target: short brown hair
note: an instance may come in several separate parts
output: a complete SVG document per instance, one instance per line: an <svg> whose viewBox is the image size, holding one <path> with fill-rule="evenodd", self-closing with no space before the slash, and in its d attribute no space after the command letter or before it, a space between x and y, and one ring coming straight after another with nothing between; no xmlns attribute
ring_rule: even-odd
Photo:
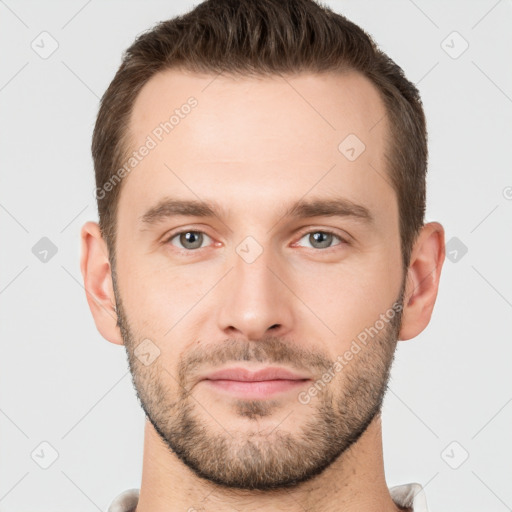
<svg viewBox="0 0 512 512"><path fill-rule="evenodd" d="M134 102L142 87L158 72L176 67L196 72L267 76L287 73L337 71L358 71L375 85L385 106L390 137L385 157L390 181L397 195L403 268L407 269L413 244L424 222L426 187L425 182L428 156L426 122L419 93L415 85L406 79L401 68L379 49L366 32L343 16L312 0L206 0L184 15L162 22L140 35L124 53L121 65L102 98L93 134L92 147L97 190L101 190L119 168L129 152L127 133ZM108 247L111 262L115 262L116 214L122 182L100 198L97 194L100 228Z"/></svg>

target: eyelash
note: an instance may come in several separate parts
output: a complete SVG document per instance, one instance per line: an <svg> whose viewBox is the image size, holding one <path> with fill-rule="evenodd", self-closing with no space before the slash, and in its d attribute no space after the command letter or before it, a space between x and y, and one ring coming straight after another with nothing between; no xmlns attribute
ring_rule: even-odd
<svg viewBox="0 0 512 512"><path fill-rule="evenodd" d="M343 245L350 245L350 242L333 231L321 229L313 229L300 234L299 241L307 235L315 233L322 233L327 235L331 235L336 238L341 242L335 245L322 249L316 249L313 247L305 247L308 249L325 252L329 252L336 249L336 247ZM186 229L174 233L167 237L163 242L163 244L168 244L175 238L182 234L191 232L192 233L199 233L204 235L210 238L206 233L200 230ZM176 250L185 253L192 254L207 247L202 247L195 249L189 249L181 248L174 246Z"/></svg>

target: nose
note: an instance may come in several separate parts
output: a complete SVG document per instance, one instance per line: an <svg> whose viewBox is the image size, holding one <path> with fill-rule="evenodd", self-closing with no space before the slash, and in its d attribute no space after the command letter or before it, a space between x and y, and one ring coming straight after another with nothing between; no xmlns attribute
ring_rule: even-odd
<svg viewBox="0 0 512 512"><path fill-rule="evenodd" d="M270 249L265 251L254 261L247 260L235 253L231 260L233 267L224 280L218 296L218 327L229 337L242 337L248 340L257 340L265 336L282 336L292 329L293 315L293 295L286 285L286 271L270 253Z"/></svg>

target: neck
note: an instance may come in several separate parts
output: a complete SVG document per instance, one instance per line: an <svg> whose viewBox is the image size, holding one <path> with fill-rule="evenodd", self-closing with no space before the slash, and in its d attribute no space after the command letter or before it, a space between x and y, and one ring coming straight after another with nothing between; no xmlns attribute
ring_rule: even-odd
<svg viewBox="0 0 512 512"><path fill-rule="evenodd" d="M382 435L380 415L377 415L359 440L355 443L330 466L314 478L295 487L268 492L227 489L198 477L174 455L160 438L149 421L146 420L142 480L139 500L136 512L211 511L222 512L227 510L301 512L308 510L320 512L343 511L373 512L377 510L384 512L395 512L399 509L392 501L385 481L382 451Z"/></svg>

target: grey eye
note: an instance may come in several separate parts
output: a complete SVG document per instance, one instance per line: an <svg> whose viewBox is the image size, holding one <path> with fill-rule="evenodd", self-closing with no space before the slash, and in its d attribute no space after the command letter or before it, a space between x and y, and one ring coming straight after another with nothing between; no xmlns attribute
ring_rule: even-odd
<svg viewBox="0 0 512 512"><path fill-rule="evenodd" d="M198 231L184 231L173 236L169 241L174 245L180 248L191 250L197 249L202 247L204 240L210 238L203 233ZM172 241L177 239L182 246L175 245L177 244Z"/></svg>
<svg viewBox="0 0 512 512"><path fill-rule="evenodd" d="M332 233L324 231L314 231L304 235L300 240L306 239L312 248L319 249L323 249L331 247L333 240L337 239L342 242L342 239L336 235Z"/></svg>

